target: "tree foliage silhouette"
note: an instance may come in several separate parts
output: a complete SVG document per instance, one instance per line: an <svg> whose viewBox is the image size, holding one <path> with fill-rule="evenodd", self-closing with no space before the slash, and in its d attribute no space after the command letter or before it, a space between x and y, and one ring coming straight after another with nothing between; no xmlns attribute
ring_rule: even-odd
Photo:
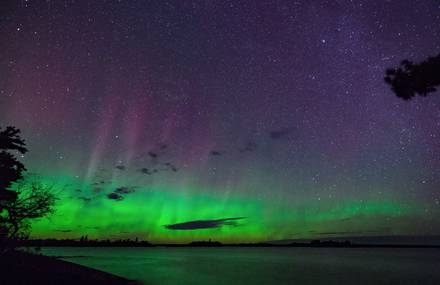
<svg viewBox="0 0 440 285"><path fill-rule="evenodd" d="M17 181L22 178L22 173L26 170L23 164L19 161L17 159L12 152L18 152L24 155L27 151L24 140L20 136L20 130L10 126L3 130L0 127L0 204L3 199L7 200L14 198L12 194L7 190L10 187L12 183Z"/></svg>
<svg viewBox="0 0 440 285"><path fill-rule="evenodd" d="M28 151L25 142L20 136L20 130L14 127L8 127L3 130L0 127L0 241L15 239L21 233L26 233L30 228L30 220L42 217L52 212L56 198L49 188L36 182L32 183L29 187L23 180L23 172L27 170L24 165L17 159L16 155L19 154L23 155ZM10 189L15 182L14 191Z"/></svg>
<svg viewBox="0 0 440 285"><path fill-rule="evenodd" d="M408 60L403 60L400 67L396 68L391 68L386 70L385 82L390 85L395 94L399 97L405 100L409 100L417 95L422 96L426 96L430 93L435 92L440 84L440 54L434 57L430 57L419 63L414 63Z"/></svg>
<svg viewBox="0 0 440 285"><path fill-rule="evenodd" d="M54 205L57 199L51 190L51 188L35 182L30 185L19 186L18 195L16 199L5 203L5 213L1 216L5 225L6 233L8 239L14 239L21 235L28 235L28 231L30 230L30 220L43 217L54 211Z"/></svg>

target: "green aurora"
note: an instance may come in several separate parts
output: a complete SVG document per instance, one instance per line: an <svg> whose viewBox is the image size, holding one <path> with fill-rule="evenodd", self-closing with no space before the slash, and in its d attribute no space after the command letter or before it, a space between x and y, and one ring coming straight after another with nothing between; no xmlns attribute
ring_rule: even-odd
<svg viewBox="0 0 440 285"><path fill-rule="evenodd" d="M438 1L101 1L2 1L0 13L0 127L14 126L21 130L29 151L21 160L28 170L26 177L17 187L27 187L35 180L49 187L59 196L55 213L32 223L31 238L79 238L84 235L101 239L139 238L153 242L185 242L210 239L225 242L246 242L289 239L403 235L440 235L440 94L403 102L384 81L385 70L405 59L417 62L440 51L440 22ZM168 225L205 221L206 228L180 229Z"/></svg>
<svg viewBox="0 0 440 285"><path fill-rule="evenodd" d="M215 239L224 242L249 242L284 239L344 236L405 234L409 230L407 220L412 219L411 225L416 221L423 224L427 223L420 206L409 202L394 202L390 200L369 199L361 202L352 200L340 201L334 204L324 203L294 203L290 202L272 203L250 197L235 196L226 198L222 195L207 195L205 190L194 187L187 187L168 185L155 186L147 188L138 187L135 192L125 195L123 201L110 200L100 193L93 193L93 185L89 183L81 183L74 178L65 176L52 177L32 176L22 182L19 187L25 187L36 180L53 189L60 196L55 213L50 217L34 222L32 234L32 238L77 238L82 235L100 239L138 238L155 242L187 242L195 240ZM246 217L237 224L208 229L188 230L168 230L165 225L194 220L233 217L238 215ZM85 195L94 195L90 200L85 201L71 194Z"/></svg>

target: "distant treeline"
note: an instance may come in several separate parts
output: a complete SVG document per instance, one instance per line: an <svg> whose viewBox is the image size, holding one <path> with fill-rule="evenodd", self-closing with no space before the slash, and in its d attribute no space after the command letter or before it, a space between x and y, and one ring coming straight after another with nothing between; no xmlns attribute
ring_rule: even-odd
<svg viewBox="0 0 440 285"><path fill-rule="evenodd" d="M313 240L309 242L294 242L285 244L271 243L242 243L224 244L218 241L195 241L185 244L181 244L161 243L153 244L149 242L136 239L102 240L94 239L90 239L86 236L83 236L79 239L22 239L16 240L17 246L26 247L151 247L155 246L174 247L305 247L340 248L362 248L367 247L390 248L440 248L440 245L386 244L363 244L353 243L348 240L341 241L327 240Z"/></svg>
<svg viewBox="0 0 440 285"><path fill-rule="evenodd" d="M109 240L88 239L87 236L82 236L79 240L73 239L21 239L16 241L17 246L30 247L42 247L46 246L61 247L149 247L153 246L150 242L146 241L142 241L137 239L133 240L129 239Z"/></svg>

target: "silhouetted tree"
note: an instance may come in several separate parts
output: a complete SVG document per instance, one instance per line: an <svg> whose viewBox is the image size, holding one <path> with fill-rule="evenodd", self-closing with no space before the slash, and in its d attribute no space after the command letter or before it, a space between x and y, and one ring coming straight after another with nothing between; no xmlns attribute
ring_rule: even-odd
<svg viewBox="0 0 440 285"><path fill-rule="evenodd" d="M27 150L24 140L20 136L20 130L13 127L8 127L4 130L0 129L0 242L4 242L7 239L14 239L20 234L26 233L30 228L30 220L42 217L52 212L56 198L49 188L35 182L30 185L26 185L22 179L23 173L26 169L24 165L16 158L16 154L25 154ZM14 182L17 184L13 192L10 188Z"/></svg>
<svg viewBox="0 0 440 285"><path fill-rule="evenodd" d="M22 185L18 184L17 196L16 200L5 202L5 210L0 219L6 229L7 237L9 239L14 239L21 235L27 235L30 228L30 220L43 217L53 212L55 203L57 199L50 188L36 182L29 185Z"/></svg>
<svg viewBox="0 0 440 285"><path fill-rule="evenodd" d="M12 152L18 152L22 154L26 153L27 151L24 140L20 138L20 131L13 127L8 127L4 130L0 128L0 220L0 241L8 234L7 226L3 220L5 203L17 200L17 193L13 191L8 190L12 183L17 181L22 178L22 174L25 169L24 165L19 161L17 159Z"/></svg>
<svg viewBox="0 0 440 285"><path fill-rule="evenodd" d="M434 57L430 57L424 61L416 64L408 60L401 61L401 67L388 69L386 71L385 82L389 84L396 95L405 100L410 100L418 94L420 96L427 96L428 93L435 92L440 84L440 54Z"/></svg>
<svg viewBox="0 0 440 285"><path fill-rule="evenodd" d="M17 159L12 152L18 152L24 155L27 151L24 140L20 136L20 130L13 127L8 127L4 130L0 129L0 213L2 208L2 201L7 200L7 201L12 200L16 198L16 193L8 190L12 183L17 181L22 178L22 173L26 170L23 164L19 161Z"/></svg>

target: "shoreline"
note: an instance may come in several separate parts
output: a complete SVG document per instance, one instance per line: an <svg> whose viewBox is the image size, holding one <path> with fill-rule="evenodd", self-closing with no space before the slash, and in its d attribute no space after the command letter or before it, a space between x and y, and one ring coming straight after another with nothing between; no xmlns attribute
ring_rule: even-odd
<svg viewBox="0 0 440 285"><path fill-rule="evenodd" d="M38 248L45 247L68 247L113 248L138 248L171 247L186 247L190 248L199 247L255 247L267 248L269 247L278 248L440 248L440 244L421 244L399 243L357 243L333 241L291 242L293 243L268 243L264 242L258 243L222 243L215 241L197 241L189 243L161 243L133 244L129 243L125 244L117 243L111 243L97 241L87 242L80 242L72 240L29 240L17 243L17 248L30 248L34 247Z"/></svg>
<svg viewBox="0 0 440 285"><path fill-rule="evenodd" d="M9 252L1 255L0 260L0 265L2 269L2 281L5 281L5 284L61 284L65 285L88 284L129 285L142 284L142 283L95 269L53 257L28 253L20 251Z"/></svg>

